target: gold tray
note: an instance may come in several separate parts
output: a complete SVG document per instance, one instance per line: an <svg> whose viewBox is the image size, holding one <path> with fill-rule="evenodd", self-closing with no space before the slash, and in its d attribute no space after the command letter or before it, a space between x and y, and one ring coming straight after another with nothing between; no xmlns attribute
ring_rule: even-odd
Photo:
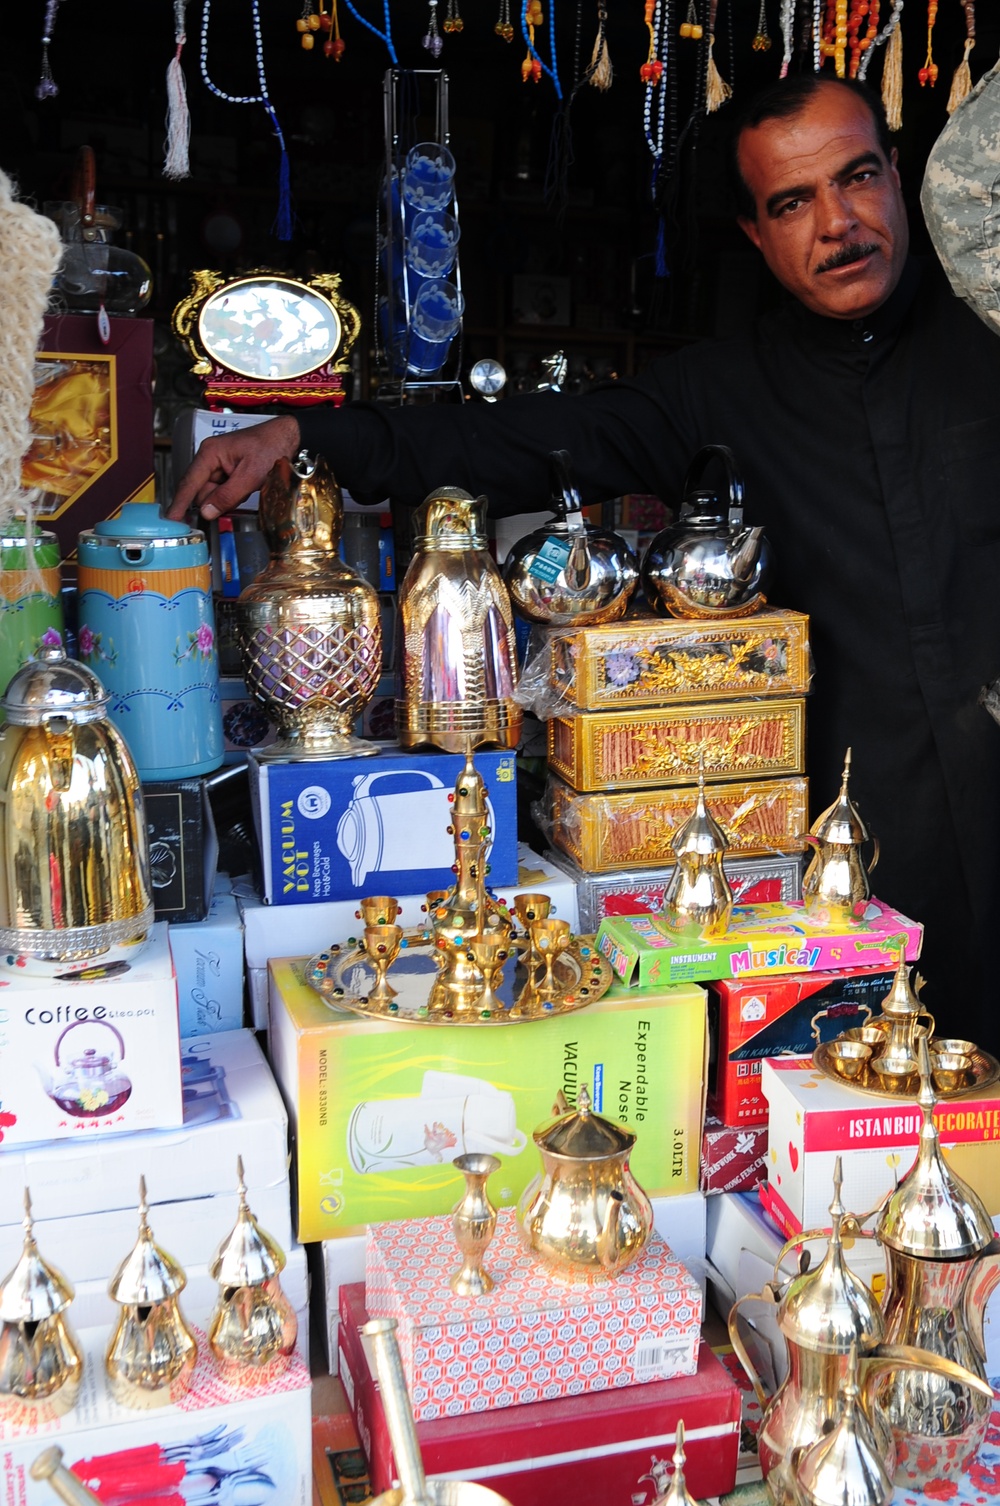
<svg viewBox="0 0 1000 1506"><path fill-rule="evenodd" d="M398 991L395 1000L370 1004L363 988L374 981L375 974L367 955L360 946L332 947L309 960L304 979L330 1007L351 1012L366 1018L414 1024L497 1026L547 1019L578 1011L599 1000L609 989L615 977L608 961L596 949L593 937L577 935L552 965L558 992L544 997L526 990L529 976L519 953L526 947L523 939L515 940L496 992L505 1006L502 1010L457 1010L438 982L438 970L432 955L433 933L419 930L406 932L407 945L389 971L388 982ZM536 983L544 976L544 967L540 962L533 971Z"/></svg>
<svg viewBox="0 0 1000 1506"><path fill-rule="evenodd" d="M820 1043L813 1054L813 1064L824 1076L839 1083L882 1098L915 1100L920 1088L919 1076L915 1073L898 1081L898 1085L891 1086L866 1063L857 1077L851 1078L836 1070L830 1057L830 1049L837 1041ZM980 1092L1000 1079L1000 1061L976 1046L966 1084L946 1090L935 1085L935 1094L939 1101L968 1097ZM863 1038L861 1028L845 1030L837 1040L842 1041L859 1041ZM928 1044L933 1047L933 1038Z"/></svg>

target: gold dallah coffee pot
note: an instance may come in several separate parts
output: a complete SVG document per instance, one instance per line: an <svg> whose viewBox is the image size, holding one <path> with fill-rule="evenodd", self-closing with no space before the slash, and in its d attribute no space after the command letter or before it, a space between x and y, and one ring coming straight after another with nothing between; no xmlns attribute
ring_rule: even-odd
<svg viewBox="0 0 1000 1506"><path fill-rule="evenodd" d="M25 1189L24 1245L17 1264L0 1284L0 1420L36 1426L62 1416L72 1408L79 1392L84 1366L84 1356L66 1316L75 1291L65 1277L42 1258L35 1239L29 1192Z"/></svg>
<svg viewBox="0 0 1000 1506"><path fill-rule="evenodd" d="M599 1278L617 1275L639 1256L653 1228L653 1207L629 1169L629 1156L637 1138L633 1132L593 1112L587 1088L580 1086L575 1107L536 1130L533 1137L542 1159L542 1172L526 1188L518 1205L518 1217L527 1247L559 1279L573 1280L589 1275Z"/></svg>
<svg viewBox="0 0 1000 1506"><path fill-rule="evenodd" d="M711 940L723 937L728 929L734 902L732 891L723 867L723 858L728 846L725 834L707 807L705 797L704 758L701 759L695 810L674 836L671 845L676 858L676 866L671 874L665 893L662 914L664 925L675 934L695 940Z"/></svg>
<svg viewBox="0 0 1000 1506"><path fill-rule="evenodd" d="M894 1440L878 1409L870 1404L873 1382L886 1371L920 1372L913 1377L917 1385L927 1383L929 1370L935 1370L953 1386L961 1379L991 1393L970 1371L927 1351L906 1345L885 1345L886 1324L875 1295L846 1264L841 1237L846 1213L840 1201L841 1161L837 1157L828 1248L820 1266L794 1277L781 1295L777 1272L789 1250L822 1236L822 1230L804 1231L786 1244L776 1261L776 1277L761 1293L739 1299L729 1314L730 1339L765 1411L757 1439L760 1464L770 1492L778 1506L792 1506L796 1498L795 1467L800 1456L825 1436L841 1415L852 1348L857 1348L861 1395L859 1399L888 1477L893 1477L896 1461ZM740 1307L746 1302L761 1302L777 1308L777 1323L788 1348L788 1374L770 1399L745 1347L736 1321ZM853 1236L859 1232L853 1219L848 1226Z"/></svg>
<svg viewBox="0 0 1000 1506"><path fill-rule="evenodd" d="M871 894L869 871L875 867L879 856L878 838L872 838L850 797L848 789L851 761L851 748L846 753L840 792L834 803L823 812L803 839L813 850L803 881L803 902L806 913L817 920L834 925L858 924L863 920ZM866 868L861 847L870 839L875 843L871 862Z"/></svg>
<svg viewBox="0 0 1000 1506"><path fill-rule="evenodd" d="M893 1493L892 1479L886 1469L879 1443L859 1397L857 1344L852 1344L843 1392L843 1408L837 1421L826 1435L797 1458L794 1468L794 1483L799 1506L889 1506Z"/></svg>
<svg viewBox="0 0 1000 1506"><path fill-rule="evenodd" d="M929 1479L957 1480L966 1471L984 1440L992 1407L992 1392L985 1381L983 1321L989 1299L1000 1278L1000 1245L987 1210L976 1193L949 1168L942 1154L933 1117L936 1099L931 1083L927 1041L922 1036L917 1043L922 1083L918 1099L923 1117L916 1163L884 1206L875 1231L887 1257L887 1286L883 1304L887 1339L894 1344L917 1345L957 1364L976 1377L975 1386L944 1374L896 1374L879 1381L876 1401L892 1430L897 1458L896 1483L919 1493Z"/></svg>

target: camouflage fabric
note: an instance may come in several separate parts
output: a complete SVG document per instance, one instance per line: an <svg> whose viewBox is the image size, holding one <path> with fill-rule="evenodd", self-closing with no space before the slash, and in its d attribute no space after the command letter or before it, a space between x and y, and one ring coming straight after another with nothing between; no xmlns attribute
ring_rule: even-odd
<svg viewBox="0 0 1000 1506"><path fill-rule="evenodd" d="M922 209L934 246L955 293L968 303L987 325L1000 335L1000 62L983 77L969 96L954 112L931 151L921 192Z"/></svg>

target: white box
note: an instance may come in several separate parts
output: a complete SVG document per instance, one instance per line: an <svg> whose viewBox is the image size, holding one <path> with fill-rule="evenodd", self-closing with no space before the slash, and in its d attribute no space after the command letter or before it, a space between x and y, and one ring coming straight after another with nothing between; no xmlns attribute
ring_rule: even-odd
<svg viewBox="0 0 1000 1506"><path fill-rule="evenodd" d="M184 1125L174 1129L117 1136L98 1141L59 1142L0 1148L0 1220L15 1225L19 1219L24 1186L30 1187L38 1219L81 1219L109 1209L134 1209L140 1175L145 1175L153 1204L232 1193L236 1184L236 1157L242 1154L251 1203L265 1189L288 1189L288 1121L281 1095L252 1032L246 1030L194 1039L185 1043L183 1061Z"/></svg>
<svg viewBox="0 0 1000 1506"><path fill-rule="evenodd" d="M86 1141L89 1146L111 1134L181 1125L183 1118L176 982L166 923L155 924L142 951L113 976L87 980L8 977L0 995L0 1130L3 1146L52 1139Z"/></svg>
<svg viewBox="0 0 1000 1506"><path fill-rule="evenodd" d="M101 1487L100 1498L106 1501L247 1503L259 1500L270 1506L309 1506L312 1500L311 1437L311 1386L307 1366L295 1356L288 1371L270 1386L245 1391L223 1383L217 1374L203 1334L199 1334L199 1358L192 1387L180 1405L167 1405L153 1411L126 1410L112 1400L104 1374L103 1357L109 1334L101 1329L80 1333L86 1355L84 1378L75 1408L61 1419L33 1428L0 1421L0 1500L20 1506L53 1506L51 1486L30 1477L30 1464L47 1447L56 1443L64 1452L64 1464L86 1483ZM183 1465L183 1479L177 1480L178 1465Z"/></svg>
<svg viewBox="0 0 1000 1506"><path fill-rule="evenodd" d="M267 963L273 958L289 956L310 956L357 933L357 900L333 901L297 906L266 906L247 880L234 880L234 888L243 921L246 969L255 1029L268 1029L268 996ZM524 891L547 893L553 901L552 914L568 921L574 933L579 925L576 888L569 877L522 842L518 844L518 884L497 889L497 895L510 902L515 894ZM426 903L424 894L395 897L403 910L398 923L414 927L427 919L420 907Z"/></svg>
<svg viewBox="0 0 1000 1506"><path fill-rule="evenodd" d="M244 976L244 951L243 926L236 900L231 893L219 893L213 893L208 915L201 922L170 925L170 939L177 979L180 1035L182 1040L189 1037L239 1030L243 1024Z"/></svg>
<svg viewBox="0 0 1000 1506"><path fill-rule="evenodd" d="M108 1280L135 1243L138 1225L137 1209L128 1207L77 1216L35 1219L35 1236L43 1255L73 1282L97 1279ZM149 1182L150 1222L157 1242L186 1269L190 1265L209 1263L222 1239L234 1228L239 1203L235 1188L215 1196L174 1201L159 1201L155 1182ZM257 1188L248 1198L261 1227L273 1236L284 1250L293 1241L289 1183L268 1188ZM14 1267L23 1242L21 1224L7 1223L0 1227L0 1274ZM6 1211L16 1213L16 1202ZM137 1204L138 1187L133 1190Z"/></svg>
<svg viewBox="0 0 1000 1506"><path fill-rule="evenodd" d="M843 1157L842 1203L851 1213L866 1213L908 1173L916 1158L922 1115L915 1102L878 1097L825 1077L813 1067L811 1058L776 1058L762 1063L761 1090L768 1103L768 1179L762 1197L776 1223L789 1234L804 1228L827 1227L836 1158ZM979 1192L992 1216L1000 1209L1000 1084L938 1105L934 1114L943 1150L956 1172Z"/></svg>

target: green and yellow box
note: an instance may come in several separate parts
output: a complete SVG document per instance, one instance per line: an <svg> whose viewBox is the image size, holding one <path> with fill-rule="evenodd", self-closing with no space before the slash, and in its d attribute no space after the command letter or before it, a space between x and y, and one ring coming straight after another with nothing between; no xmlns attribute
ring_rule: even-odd
<svg viewBox="0 0 1000 1506"><path fill-rule="evenodd" d="M630 1166L649 1196L691 1193L697 1189L707 1061L706 992L693 984L639 991L616 984L604 999L582 1011L549 1020L492 1028L369 1021L331 1007L304 982L305 960L281 959L269 962L271 1060L294 1127L298 1239L304 1242L360 1233L369 1222L445 1214L460 1197L464 1182L450 1162L463 1152L494 1152L503 1163L490 1182L490 1197L497 1206L512 1206L541 1166L531 1133L550 1118L560 1088L572 1105L580 1085L585 1083L599 1112L638 1135Z"/></svg>

